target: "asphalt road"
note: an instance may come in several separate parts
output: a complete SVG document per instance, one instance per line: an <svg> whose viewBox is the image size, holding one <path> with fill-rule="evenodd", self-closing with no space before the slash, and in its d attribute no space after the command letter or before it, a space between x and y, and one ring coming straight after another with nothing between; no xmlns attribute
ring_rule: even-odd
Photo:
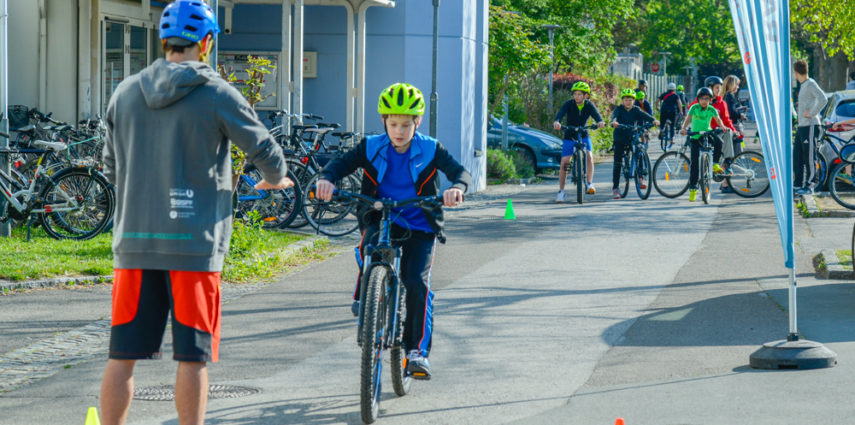
<svg viewBox="0 0 855 425"><path fill-rule="evenodd" d="M598 192L583 205L554 203L555 182L540 185L492 190L496 194L449 213L447 245L439 245L431 280L436 296L431 382L416 382L410 395L396 398L385 376L380 424L405 424L611 424L621 415L631 424L821 423L805 420L818 414L823 422L843 418L852 408L848 400L852 368L844 365L823 371L753 372L747 369L748 355L765 342L786 336L786 275L770 196L747 200L714 194L712 206L653 195L643 202L632 192L627 200L609 200L610 184L598 184ZM211 383L261 388L257 395L209 401L207 424L320 424L359 423L359 350L355 342L355 320L348 311L355 272L351 241L344 241L335 257L293 273L225 305L220 363L210 365ZM102 318L109 309L108 285L81 290L46 290L0 297L0 353L28 347L32 342ZM82 424L87 407L96 405L105 358L89 358L49 377L0 395L1 424ZM129 424L177 424L172 402L136 401L132 405ZM174 378L175 364L170 360L139 362L136 378L138 388L169 384ZM853 352L847 331L815 318L815 306L807 308L808 326L840 353ZM517 220L503 220L507 193L511 194ZM610 164L598 165L596 182L610 181ZM809 252L801 252L798 270L809 271ZM840 390L831 400L820 397L825 386ZM808 228L800 228L798 238L812 238ZM829 289L818 285L804 289L817 292ZM809 403L795 400L799 395L811 396ZM796 384L802 392L786 390Z"/></svg>

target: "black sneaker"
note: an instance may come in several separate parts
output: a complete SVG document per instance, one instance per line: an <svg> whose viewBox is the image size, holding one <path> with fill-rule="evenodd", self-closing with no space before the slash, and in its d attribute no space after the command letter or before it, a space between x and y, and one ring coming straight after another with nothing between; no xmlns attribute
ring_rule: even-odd
<svg viewBox="0 0 855 425"><path fill-rule="evenodd" d="M359 315L359 302L358 300L354 300L351 306L351 312L355 318L356 317Z"/></svg>
<svg viewBox="0 0 855 425"><path fill-rule="evenodd" d="M407 371L414 379L423 380L430 380L431 377L430 364L427 358L421 355L418 350L410 350L407 356Z"/></svg>

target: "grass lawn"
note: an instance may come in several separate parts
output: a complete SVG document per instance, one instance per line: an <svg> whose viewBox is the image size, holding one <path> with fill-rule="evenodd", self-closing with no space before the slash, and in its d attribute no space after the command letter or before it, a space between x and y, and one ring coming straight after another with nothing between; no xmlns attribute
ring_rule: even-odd
<svg viewBox="0 0 855 425"><path fill-rule="evenodd" d="M852 269L852 254L851 250L837 250L836 253L838 260L839 264L845 268Z"/></svg>
<svg viewBox="0 0 855 425"><path fill-rule="evenodd" d="M112 233L100 235L88 241L56 240L51 238L40 228L33 230L32 241L26 242L26 228L16 228L10 238L0 238L0 279L15 281L51 277L109 275L113 274ZM323 258L327 247L326 243L317 242L309 248L284 256L284 249L308 236L276 231L266 231L236 222L232 238L230 251L225 261L223 280L229 282L248 282L269 278L280 272L316 259Z"/></svg>

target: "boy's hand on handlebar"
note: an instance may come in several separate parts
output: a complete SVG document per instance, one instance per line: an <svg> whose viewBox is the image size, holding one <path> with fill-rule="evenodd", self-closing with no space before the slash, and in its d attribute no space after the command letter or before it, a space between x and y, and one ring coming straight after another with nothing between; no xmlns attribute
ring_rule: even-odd
<svg viewBox="0 0 855 425"><path fill-rule="evenodd" d="M253 187L257 190L282 190L287 189L294 186L294 182L288 177L283 177L278 183L274 184L270 183L265 180L259 182Z"/></svg>
<svg viewBox="0 0 855 425"><path fill-rule="evenodd" d="M597 125L598 129L601 128L603 128L605 125L606 124L602 121L598 122Z"/></svg>
<svg viewBox="0 0 855 425"><path fill-rule="evenodd" d="M316 184L316 189L315 196L320 199L324 201L331 201L332 197L335 190L335 185L328 180L324 179L319 179Z"/></svg>
<svg viewBox="0 0 855 425"><path fill-rule="evenodd" d="M455 188L450 188L443 193L443 202L444 206L453 207L458 204L463 203L464 199L464 194L462 190Z"/></svg>
<svg viewBox="0 0 855 425"><path fill-rule="evenodd" d="M683 135L687 135L687 130L684 128L680 130L680 134Z"/></svg>
<svg viewBox="0 0 855 425"><path fill-rule="evenodd" d="M561 129L561 125L560 122L556 121L554 123L553 121L553 126L554 130L559 130Z"/></svg>

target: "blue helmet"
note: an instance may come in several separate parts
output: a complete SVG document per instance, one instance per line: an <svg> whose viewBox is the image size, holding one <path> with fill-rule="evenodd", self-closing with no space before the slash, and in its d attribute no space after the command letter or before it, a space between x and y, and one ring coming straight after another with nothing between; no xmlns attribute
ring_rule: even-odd
<svg viewBox="0 0 855 425"><path fill-rule="evenodd" d="M216 18L216 13L203 0L178 0L167 5L162 14L160 22L160 39L174 38L185 39L189 43L169 43L179 45L190 45L199 42L210 33L217 34L219 30Z"/></svg>

